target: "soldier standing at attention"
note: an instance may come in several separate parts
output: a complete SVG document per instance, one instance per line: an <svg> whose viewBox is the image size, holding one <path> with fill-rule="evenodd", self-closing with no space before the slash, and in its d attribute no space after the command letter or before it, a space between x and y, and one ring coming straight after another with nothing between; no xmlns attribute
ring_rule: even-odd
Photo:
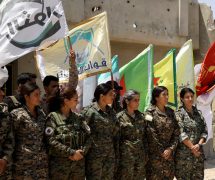
<svg viewBox="0 0 215 180"><path fill-rule="evenodd" d="M119 151L120 153L118 173L117 175L119 180L145 180L145 167L147 159L147 154L146 149L147 145L146 136L146 126L144 116L138 109L139 105L140 95L137 91L133 90L128 90L125 94L123 98L123 111L117 114L117 118L119 119L120 127L120 142Z"/></svg>
<svg viewBox="0 0 215 180"><path fill-rule="evenodd" d="M158 86L153 89L152 94L151 107L148 108L145 113L145 119L147 123L147 133L148 149L148 153L149 159L147 163L146 174L146 179L151 180L172 180L174 177L175 166L174 163L174 153L176 149L178 143L179 135L179 128L177 122L175 118L174 111L170 108L166 106L168 102L168 91L166 87L162 86Z"/></svg>
<svg viewBox="0 0 215 180"><path fill-rule="evenodd" d="M90 139L90 128L83 119L81 115L73 112L70 110L76 108L78 101L78 95L75 89L66 89L58 96L52 97L49 101L49 108L51 113L48 115L45 132L49 147L49 162L50 180L85 180L85 161L84 156L87 152L92 142Z"/></svg>
<svg viewBox="0 0 215 180"><path fill-rule="evenodd" d="M113 110L109 105L113 104L114 96L114 92L111 86L105 84L101 84L96 87L94 94L94 99L92 104L84 108L82 112L89 125L91 129L91 136L93 140L92 146L87 154L86 159L86 180L114 180L114 173L116 160L115 153L117 153L118 142L117 133L119 130L119 126L118 121L115 114Z"/></svg>
<svg viewBox="0 0 215 180"><path fill-rule="evenodd" d="M7 109L7 105L4 103L2 101L5 94L4 91L4 90L1 86L0 91L0 179L3 180L8 180L12 178L11 175L12 175L11 170L12 159L12 155L14 147L14 139L13 135L11 119L10 120L10 115Z"/></svg>
<svg viewBox="0 0 215 180"><path fill-rule="evenodd" d="M38 179L43 180L48 179L48 157L46 151L45 143L44 139L45 125L45 114L39 106L40 102L40 88L34 83L30 82L25 84L21 87L20 94L20 101L24 106L16 109L11 112L14 129L15 144L14 155L14 164L13 173L14 179L19 180L27 179L36 180Z"/></svg>
<svg viewBox="0 0 215 180"><path fill-rule="evenodd" d="M180 95L181 101L183 105L176 112L176 116L180 129L180 134L179 138L180 142L176 151L176 172L175 172L177 180L182 180L187 179L191 180L204 179L204 154L202 146L205 141L206 141L207 137L207 127L204 118L199 110L193 105L194 101L194 93L192 89L188 88L181 89Z"/></svg>

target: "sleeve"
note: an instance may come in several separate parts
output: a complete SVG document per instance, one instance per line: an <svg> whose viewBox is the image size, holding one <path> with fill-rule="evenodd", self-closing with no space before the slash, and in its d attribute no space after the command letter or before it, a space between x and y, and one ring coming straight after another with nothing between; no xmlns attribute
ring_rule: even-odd
<svg viewBox="0 0 215 180"><path fill-rule="evenodd" d="M153 117L153 113L148 111L145 112L146 126L146 133L148 141L148 143L154 143L154 146L158 148L160 152L163 152L165 149L162 143L160 143L160 140L158 135L153 121L154 121Z"/></svg>
<svg viewBox="0 0 215 180"><path fill-rule="evenodd" d="M173 114L173 119L174 129L170 142L170 150L171 148L174 152L175 151L179 141L180 131L180 129L175 116L174 111Z"/></svg>
<svg viewBox="0 0 215 180"><path fill-rule="evenodd" d="M77 89L76 88L78 84L78 72L77 67L75 61L75 59L71 59L71 58L70 56L69 66L70 64L69 73L69 80L68 87L73 89Z"/></svg>
<svg viewBox="0 0 215 180"><path fill-rule="evenodd" d="M50 114L47 118L45 133L47 142L49 146L50 147L54 149L56 150L54 151L56 151L64 156L67 155L68 157L73 155L75 152L75 150L70 148L70 147L65 145L60 142L56 129L56 123L55 123L56 121L54 117Z"/></svg>
<svg viewBox="0 0 215 180"><path fill-rule="evenodd" d="M11 121L11 117L9 116L8 116L3 119L4 122L6 122L2 124L5 125L1 128L6 128L6 132L5 141L4 141L2 149L3 149L3 159L5 159L8 163L12 163L12 156L14 149L14 138L13 129Z"/></svg>
<svg viewBox="0 0 215 180"><path fill-rule="evenodd" d="M189 137L186 132L185 129L184 123L183 120L183 115L179 112L181 111L177 111L175 114L176 120L178 124L179 128L179 142L183 142L184 140L189 138Z"/></svg>
<svg viewBox="0 0 215 180"><path fill-rule="evenodd" d="M208 136L208 130L207 125L205 119L202 114L201 111L199 111L201 118L203 122L202 124L202 128L201 137L199 138L204 138L206 140Z"/></svg>

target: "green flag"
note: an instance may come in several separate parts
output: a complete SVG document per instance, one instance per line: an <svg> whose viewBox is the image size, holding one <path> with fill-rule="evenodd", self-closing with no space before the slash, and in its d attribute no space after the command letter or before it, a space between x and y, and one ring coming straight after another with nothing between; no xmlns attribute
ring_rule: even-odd
<svg viewBox="0 0 215 180"><path fill-rule="evenodd" d="M154 46L150 45L136 57L127 64L122 67L119 71L120 73L120 84L123 88L122 92L121 90L121 95L123 95L126 91L127 90L132 89L137 91L140 92L140 103L139 110L142 112L149 106L151 98L151 94L153 86L153 47Z"/></svg>

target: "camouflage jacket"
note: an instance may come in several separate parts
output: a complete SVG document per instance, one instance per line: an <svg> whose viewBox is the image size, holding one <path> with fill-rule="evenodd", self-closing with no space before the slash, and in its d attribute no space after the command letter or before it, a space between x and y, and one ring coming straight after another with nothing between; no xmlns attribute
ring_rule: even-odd
<svg viewBox="0 0 215 180"><path fill-rule="evenodd" d="M4 103L0 103L0 159L4 159L10 163L12 160L12 155L14 148L14 138L12 129L12 125L10 115L7 110L7 105Z"/></svg>
<svg viewBox="0 0 215 180"><path fill-rule="evenodd" d="M32 157L40 154L45 157L46 155L46 150L44 138L45 124L45 114L40 107L37 107L37 118L34 118L29 111L26 106L24 106L21 108L16 109L11 112L13 123L14 128L15 144L15 149L14 153L15 161L21 161L24 159L29 160L34 158Z"/></svg>
<svg viewBox="0 0 215 180"><path fill-rule="evenodd" d="M146 123L144 118L144 114L143 114L139 111L135 111L135 115L136 116L132 117L128 114L126 110L124 110L116 115L119 120L120 126L120 152L123 151L124 148L128 149L134 153L137 152L137 154L141 154L145 157L143 158L146 159L147 150L147 146L146 127ZM141 153L144 152L143 154Z"/></svg>
<svg viewBox="0 0 215 180"><path fill-rule="evenodd" d="M111 107L107 106L106 108L106 112L102 111L99 106L97 102L95 102L90 105L89 106L84 108L81 113L82 113L87 122L91 129L91 136L93 141L92 146L92 151L97 152L95 153L99 156L103 155L104 157L110 150L115 149L113 150L118 151L119 135L119 124L115 113Z"/></svg>
<svg viewBox="0 0 215 180"><path fill-rule="evenodd" d="M9 113L10 112L15 109L18 108L20 108L22 105L20 101L20 97L18 93L17 95L13 96L6 96L3 100L4 103L7 104L8 108Z"/></svg>
<svg viewBox="0 0 215 180"><path fill-rule="evenodd" d="M183 150L183 154L187 153L190 154L192 154L191 153L190 149L185 146L182 142L183 141L188 138L194 145L198 143L201 138L203 138L207 139L207 133L208 135L207 128L204 118L199 110L197 110L197 108L193 106L193 114L190 113L186 111L184 107L182 106L177 110L175 114L180 128L180 132L179 141L181 142L178 146L178 151Z"/></svg>
<svg viewBox="0 0 215 180"><path fill-rule="evenodd" d="M73 112L70 112L68 119L59 112L51 112L47 118L46 128L45 132L46 136L49 146L49 155L57 157L69 157L69 156L74 154L75 150L81 149L85 152L83 153L86 154L91 145L90 133L90 129L86 122L81 115Z"/></svg>
<svg viewBox="0 0 215 180"><path fill-rule="evenodd" d="M148 151L149 155L159 157L163 153L165 149L170 148L174 151L175 151L178 143L179 132L179 128L177 122L175 118L174 112L171 108L167 107L166 108L166 113L161 112L156 106L151 106L146 110L145 115L145 119L147 123L147 129Z"/></svg>

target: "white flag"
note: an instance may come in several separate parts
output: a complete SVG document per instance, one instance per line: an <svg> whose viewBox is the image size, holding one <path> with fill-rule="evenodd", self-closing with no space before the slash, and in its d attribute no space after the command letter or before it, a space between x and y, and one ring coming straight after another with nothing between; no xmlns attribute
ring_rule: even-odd
<svg viewBox="0 0 215 180"><path fill-rule="evenodd" d="M60 0L3 0L0 5L0 58L1 56L0 67L1 67L26 54L34 50L41 45L45 41L57 40L66 36L68 32L66 21L62 4Z"/></svg>

